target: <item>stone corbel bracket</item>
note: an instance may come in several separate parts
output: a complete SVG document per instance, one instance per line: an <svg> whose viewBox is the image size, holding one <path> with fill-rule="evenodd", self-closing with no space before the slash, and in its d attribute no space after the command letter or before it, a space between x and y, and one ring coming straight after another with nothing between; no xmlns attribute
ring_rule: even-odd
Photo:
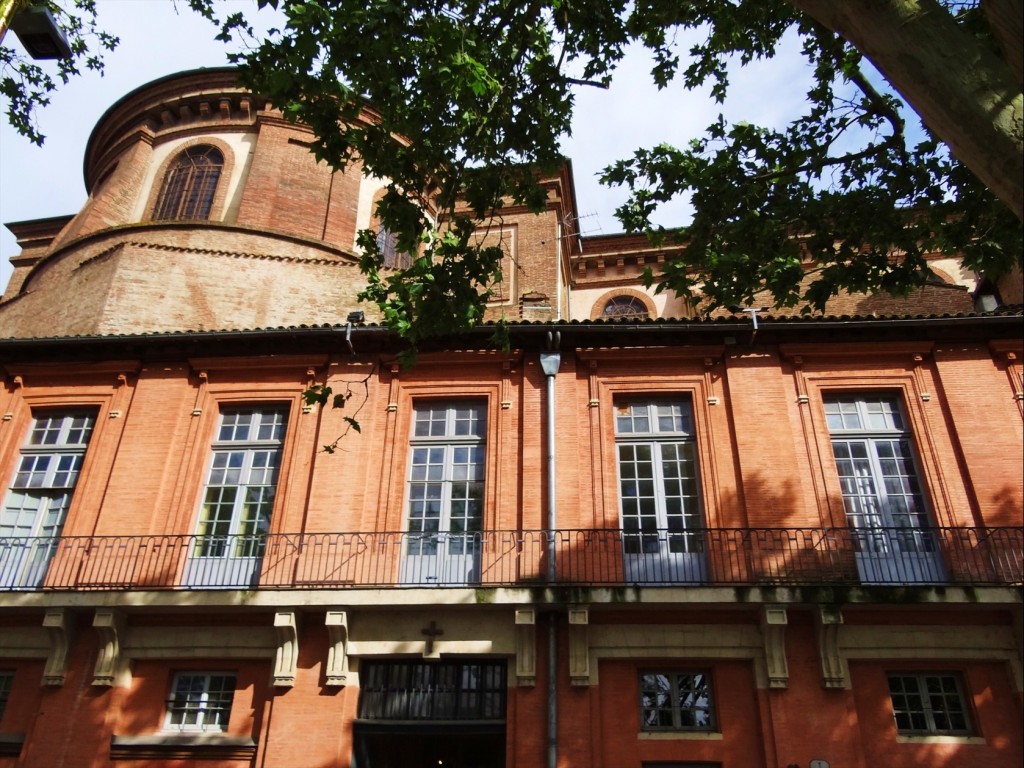
<svg viewBox="0 0 1024 768"><path fill-rule="evenodd" d="M94 669L92 685L97 686L112 686L117 683L118 675L122 667L121 643L124 636L125 622L124 615L118 610L101 608L96 610L93 621L93 625L99 637L99 646L97 659Z"/></svg>
<svg viewBox="0 0 1024 768"><path fill-rule="evenodd" d="M298 652L297 621L295 612L291 611L275 612L274 625L277 641L274 670L271 683L276 687L294 687L297 668Z"/></svg>
<svg viewBox="0 0 1024 768"><path fill-rule="evenodd" d="M49 652L47 656L42 678L42 684L48 686L59 686L64 685L67 667L67 659L73 638L74 625L65 609L51 609L44 614L43 626L46 631L49 642Z"/></svg>
<svg viewBox="0 0 1024 768"><path fill-rule="evenodd" d="M762 608L761 625L769 688L778 689L787 688L789 676L785 648L785 631L788 621L786 609L781 606L766 605Z"/></svg>
<svg viewBox="0 0 1024 768"><path fill-rule="evenodd" d="M589 619L589 609L584 606L570 607L568 612L569 626L569 669L571 686L590 686L589 635L588 631Z"/></svg>
<svg viewBox="0 0 1024 768"><path fill-rule="evenodd" d="M816 623L819 652L824 687L828 689L843 689L850 688L846 663L839 651L839 634L843 619L841 609L837 607L820 606L816 614Z"/></svg>
<svg viewBox="0 0 1024 768"><path fill-rule="evenodd" d="M349 670L347 648L349 635L347 613L343 611L327 611L325 620L329 641L328 655L326 671L326 686L346 686L349 682Z"/></svg>
<svg viewBox="0 0 1024 768"><path fill-rule="evenodd" d="M531 687L536 684L536 611L532 609L517 609L515 613L516 674L518 686Z"/></svg>

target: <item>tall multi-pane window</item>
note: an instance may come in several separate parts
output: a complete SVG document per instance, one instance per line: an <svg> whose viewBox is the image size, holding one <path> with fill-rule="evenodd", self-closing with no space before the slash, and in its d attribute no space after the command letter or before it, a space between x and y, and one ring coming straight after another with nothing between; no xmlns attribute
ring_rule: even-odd
<svg viewBox="0 0 1024 768"><path fill-rule="evenodd" d="M256 574L265 543L275 496L282 446L286 428L287 414L284 408L243 408L223 411L220 415L191 558L188 564L187 583L214 586L247 586Z"/></svg>
<svg viewBox="0 0 1024 768"><path fill-rule="evenodd" d="M884 393L842 395L826 398L824 406L843 497L848 525L855 534L862 580L874 582L916 582L941 580L941 568L915 461L915 449L898 398Z"/></svg>
<svg viewBox="0 0 1024 768"><path fill-rule="evenodd" d="M34 587L42 582L65 520L95 421L94 414L79 412L53 412L35 416L0 514L0 587Z"/></svg>
<svg viewBox="0 0 1024 768"><path fill-rule="evenodd" d="M641 726L642 730L676 730L707 731L714 730L715 724L713 713L710 674L706 671L641 672L639 678Z"/></svg>
<svg viewBox="0 0 1024 768"><path fill-rule="evenodd" d="M223 155L215 146L200 145L188 148L175 157L167 169L154 210L153 220L205 220L209 218L224 163Z"/></svg>
<svg viewBox="0 0 1024 768"><path fill-rule="evenodd" d="M477 402L437 402L417 405L414 410L408 492L407 539L404 581L457 583L473 580L477 576L483 513L486 424L486 406Z"/></svg>
<svg viewBox="0 0 1024 768"><path fill-rule="evenodd" d="M626 576L628 581L701 581L707 575L704 557L704 518L700 494L696 446L692 410L688 399L623 401L616 404L615 425L623 541Z"/></svg>
<svg viewBox="0 0 1024 768"><path fill-rule="evenodd" d="M911 674L889 674L888 680L891 699L897 728L900 733L913 734L970 734L971 729L962 688L958 676L951 674L915 673Z"/></svg>
<svg viewBox="0 0 1024 768"><path fill-rule="evenodd" d="M233 673L213 672L182 672L175 675L170 699L167 703L165 727L170 730L197 731L226 731L228 724L237 679Z"/></svg>

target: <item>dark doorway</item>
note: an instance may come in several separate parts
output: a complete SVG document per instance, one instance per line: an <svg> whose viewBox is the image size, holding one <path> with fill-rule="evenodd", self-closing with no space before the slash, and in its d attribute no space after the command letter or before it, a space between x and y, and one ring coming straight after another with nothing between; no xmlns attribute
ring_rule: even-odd
<svg viewBox="0 0 1024 768"><path fill-rule="evenodd" d="M482 730L478 728L454 726L449 723L440 724L417 723L409 728L394 724L384 726L355 723L355 759L353 768L505 768L505 728Z"/></svg>
<svg viewBox="0 0 1024 768"><path fill-rule="evenodd" d="M358 718L354 724L354 768L505 768L507 661L491 659L447 659L436 661L395 659L391 660L367 660L361 663Z"/></svg>

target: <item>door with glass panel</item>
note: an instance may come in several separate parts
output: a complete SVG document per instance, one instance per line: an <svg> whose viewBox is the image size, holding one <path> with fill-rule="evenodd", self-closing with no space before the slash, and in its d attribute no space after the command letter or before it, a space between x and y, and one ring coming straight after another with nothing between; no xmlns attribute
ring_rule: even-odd
<svg viewBox="0 0 1024 768"><path fill-rule="evenodd" d="M95 421L93 414L61 412L35 416L0 514L0 588L35 588L43 583L63 526Z"/></svg>
<svg viewBox="0 0 1024 768"><path fill-rule="evenodd" d="M844 501L847 523L851 529L860 579L865 583L931 583L944 581L937 540L930 521L915 464L915 451L898 398L881 394L861 395L832 396L825 401L825 412Z"/></svg>
<svg viewBox="0 0 1024 768"><path fill-rule="evenodd" d="M615 425L625 580L631 583L700 582L707 580L704 529L705 525L700 493L692 409L688 400L626 400L616 404Z"/></svg>
<svg viewBox="0 0 1024 768"><path fill-rule="evenodd" d="M465 584L479 581L483 506L486 424L486 409L484 403L466 402L442 402L418 404L414 410L409 473L407 523L401 579L404 583L443 584Z"/></svg>
<svg viewBox="0 0 1024 768"><path fill-rule="evenodd" d="M190 586L246 588L257 584L274 501L287 415L283 408L248 408L224 411L220 414L195 537L190 547L185 569L185 583Z"/></svg>

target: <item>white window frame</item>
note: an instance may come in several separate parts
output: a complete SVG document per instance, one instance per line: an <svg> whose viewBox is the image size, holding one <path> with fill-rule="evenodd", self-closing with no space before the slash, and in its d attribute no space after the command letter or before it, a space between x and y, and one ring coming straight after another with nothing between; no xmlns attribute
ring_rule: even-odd
<svg viewBox="0 0 1024 768"><path fill-rule="evenodd" d="M68 514L90 440L96 426L96 412L77 409L49 410L35 415L0 511L0 587L37 588L43 583Z"/></svg>
<svg viewBox="0 0 1024 768"><path fill-rule="evenodd" d="M823 407L847 524L851 534L861 583L944 583L946 576L918 462L916 445L899 395L889 390L827 394L824 398Z"/></svg>
<svg viewBox="0 0 1024 768"><path fill-rule="evenodd" d="M717 727L711 671L707 669L694 669L662 670L642 669L638 674L639 709L641 730L648 732L716 732ZM650 723L647 713L670 712L672 720L671 724ZM662 678L668 686L656 688L647 683L646 678ZM667 706L660 706L657 697L662 695L666 697ZM693 694L698 691L698 684L703 688L702 694L695 699ZM652 703L645 698L650 695L656 696ZM704 723L699 722L702 715L705 719Z"/></svg>
<svg viewBox="0 0 1024 768"><path fill-rule="evenodd" d="M425 400L414 404L411 433L404 528L404 555L400 579L404 583L460 584L474 583L480 579L480 558L485 516L486 445L489 413L486 399L460 399L456 400Z"/></svg>
<svg viewBox="0 0 1024 768"><path fill-rule="evenodd" d="M202 491L194 535L185 565L184 583L190 586L217 588L256 588L274 509L288 421L288 407L277 405L224 407L219 415L208 466L207 479Z"/></svg>
<svg viewBox="0 0 1024 768"><path fill-rule="evenodd" d="M20 455L5 502L3 517L7 518L15 493L37 499L30 525L25 525L22 514L17 522L0 519L0 537L16 537L59 536L84 460L90 437L95 428L95 413L76 410L42 413L34 417L30 431ZM24 514L29 508L21 505L19 511ZM52 520L44 524L49 512Z"/></svg>
<svg viewBox="0 0 1024 768"><path fill-rule="evenodd" d="M216 436L212 444L211 457L202 496L196 530L196 555L203 557L225 556L211 553L210 546L225 538L235 545L231 557L251 557L261 555L262 539L268 532L275 502L288 415L287 408L279 406L229 408L223 409L218 418ZM223 502L213 498L217 490L234 492L229 517L210 516L211 505ZM249 493L256 490L269 494L269 498L261 500L255 517L247 517ZM229 419L248 416L247 424ZM245 429L244 437L237 437L240 427ZM224 544L225 554L231 549L230 544ZM236 480L231 479L232 472L237 474Z"/></svg>
<svg viewBox="0 0 1024 768"><path fill-rule="evenodd" d="M235 691L237 687L237 674L232 671L180 671L174 675L167 704L163 730L181 732L224 732L228 730ZM190 713L195 713L195 722L187 722ZM210 698L219 693L219 698Z"/></svg>
<svg viewBox="0 0 1024 768"><path fill-rule="evenodd" d="M417 404L414 409L412 434L410 438L410 458L406 528L411 536L421 534L427 536L437 533L455 535L478 533L483 529L486 462L487 409L485 401L468 400L464 401L429 401ZM435 519L425 514L428 501L438 501L437 529L426 529L422 523ZM453 518L453 507L460 502L466 502L467 513ZM468 514L474 488L478 492L476 516ZM461 530L452 530L452 520L466 521ZM464 483L468 488L456 499L455 489ZM435 467L440 469L440 476L430 476ZM467 411L473 413L468 419L459 419ZM467 424L466 431L460 430L460 421ZM421 505L422 512L413 513L417 505ZM464 467L468 477L459 476ZM442 414L442 419L432 418L438 413ZM464 450L465 460L459 458ZM475 521L475 527L468 521Z"/></svg>
<svg viewBox="0 0 1024 768"><path fill-rule="evenodd" d="M691 397L676 396L616 398L614 409L615 452L620 520L627 582L699 582L707 579L705 544L706 517L701 486L700 460ZM652 504L653 514L647 514Z"/></svg>
<svg viewBox="0 0 1024 768"><path fill-rule="evenodd" d="M890 672L887 676L890 700L898 733L905 735L969 736L974 733L963 683L959 675L951 672ZM963 720L963 728L950 727L946 728L939 727L936 722L936 715L946 718L948 723L958 714ZM924 720L924 728L915 728L912 723L908 723L910 727L900 727L900 720L916 716ZM940 691L929 691L929 682L938 682ZM914 681L915 691L905 690L908 679ZM894 682L898 679L903 690L894 690ZM912 697L918 699L916 708L910 701ZM947 705L955 701L956 708L952 709ZM937 702L943 704L941 711L935 706Z"/></svg>
<svg viewBox="0 0 1024 768"><path fill-rule="evenodd" d="M889 393L862 393L828 395L824 401L826 419L840 480L856 480L858 476L843 473L839 466L840 461L866 461L871 473L857 480L858 489L844 483L842 490L848 519L854 529L879 527L873 520L849 520L858 517L875 517L887 528L930 528L930 519L917 460L912 432L908 427L899 396ZM870 496L878 502L878 511L873 513L851 511L850 500L870 497L864 480L870 480ZM836 454L837 445L858 445L866 447L866 457L841 457ZM886 479L897 478L905 479L909 488L898 494L891 494ZM905 462L905 473L898 475L886 474L885 463L893 460ZM896 498L912 498L914 508L906 512L893 511ZM881 452L892 444L899 445L900 455L889 457Z"/></svg>

